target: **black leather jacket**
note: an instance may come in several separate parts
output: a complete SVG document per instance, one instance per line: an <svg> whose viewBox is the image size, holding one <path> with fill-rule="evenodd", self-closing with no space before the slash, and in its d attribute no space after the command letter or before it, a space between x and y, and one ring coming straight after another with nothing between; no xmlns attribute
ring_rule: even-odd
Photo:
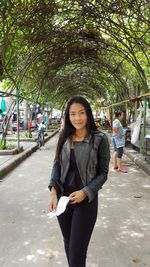
<svg viewBox="0 0 150 267"><path fill-rule="evenodd" d="M88 195L89 202L93 200L95 196L99 189L101 189L107 178L109 166L110 156L110 150L109 143L107 137L104 133L99 132L95 132L93 135L89 135L84 141L75 143L74 151L75 153L76 161L79 172L83 185L83 191ZM50 190L53 185L55 187L58 194L63 194L63 189L61 184L64 184L69 167L70 157L70 141L71 140L67 139L63 146L61 154L61 160L60 164L57 160L54 160L49 186L48 186Z"/></svg>

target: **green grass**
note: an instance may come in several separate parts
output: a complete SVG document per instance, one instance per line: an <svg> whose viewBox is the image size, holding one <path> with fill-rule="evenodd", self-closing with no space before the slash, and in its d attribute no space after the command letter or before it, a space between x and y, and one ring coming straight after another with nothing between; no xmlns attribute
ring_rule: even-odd
<svg viewBox="0 0 150 267"><path fill-rule="evenodd" d="M5 140L0 140L0 150L11 150L15 148L16 147L13 143L7 142L3 141Z"/></svg>

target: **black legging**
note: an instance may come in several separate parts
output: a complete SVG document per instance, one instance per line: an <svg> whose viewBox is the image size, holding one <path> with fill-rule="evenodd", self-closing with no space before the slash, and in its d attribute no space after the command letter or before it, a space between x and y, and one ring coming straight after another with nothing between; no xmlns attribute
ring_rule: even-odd
<svg viewBox="0 0 150 267"><path fill-rule="evenodd" d="M96 196L94 200L92 202L88 203L87 199L82 202L83 203L77 204L69 204L67 207L65 212L59 216L58 215L58 220L63 236L65 249L69 265L69 267L85 267L86 265L86 259L87 249L96 220L97 216L98 202L98 197Z"/></svg>

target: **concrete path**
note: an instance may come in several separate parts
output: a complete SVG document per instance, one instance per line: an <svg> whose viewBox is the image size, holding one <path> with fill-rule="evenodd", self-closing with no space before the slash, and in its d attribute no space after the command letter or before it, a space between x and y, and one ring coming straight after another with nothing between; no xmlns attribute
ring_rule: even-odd
<svg viewBox="0 0 150 267"><path fill-rule="evenodd" d="M57 222L56 218L50 219L47 216L47 207L49 196L49 192L47 188L48 183L56 146L57 136L55 136L49 141L48 141L41 151L38 150L7 175L0 183L0 267L56 267L58 266L67 267L67 264L64 252L62 238ZM121 174L112 169L112 161L110 164L109 178L102 190L99 193L99 212L97 222L92 237L88 252L87 267L150 267L150 181L149 176L138 167L130 159L124 156L124 164L129 170L128 174Z"/></svg>
<svg viewBox="0 0 150 267"><path fill-rule="evenodd" d="M9 155L6 154L2 156L0 152L0 179L3 179L5 175L7 175L10 171L16 167L25 159L38 149L37 142L31 141L20 141L20 147L24 148L23 149L23 151L15 155ZM58 133L58 129L54 130L56 131L48 132L48 134L45 138L45 142L46 142L57 133ZM5 151L2 151L2 153L5 153ZM17 142L16 145L17 147Z"/></svg>

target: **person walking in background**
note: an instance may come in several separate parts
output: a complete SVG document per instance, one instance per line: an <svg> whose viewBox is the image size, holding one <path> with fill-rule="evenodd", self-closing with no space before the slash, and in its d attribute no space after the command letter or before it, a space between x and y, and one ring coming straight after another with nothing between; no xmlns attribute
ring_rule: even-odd
<svg viewBox="0 0 150 267"><path fill-rule="evenodd" d="M125 145L125 130L124 130L122 125L121 122L123 118L123 112L122 112L118 111L120 112L115 112L115 120L113 122L113 131L112 142L114 149L113 159L114 169L116 169L120 172L125 173L127 173L127 170L121 166L121 161L123 154L123 148Z"/></svg>
<svg viewBox="0 0 150 267"><path fill-rule="evenodd" d="M87 100L79 95L71 99L68 103L65 111L64 122L64 126L59 136L58 142L49 185L50 193L50 198L48 208L50 212L56 209L58 200L60 195L69 197L69 203L66 208L65 212L57 217L60 226L64 241L65 250L69 267L86 267L86 256L89 243L97 217L98 203L98 192L106 181L107 179L110 157L110 152L109 143L107 137L104 133L98 131L94 121L91 108Z"/></svg>

